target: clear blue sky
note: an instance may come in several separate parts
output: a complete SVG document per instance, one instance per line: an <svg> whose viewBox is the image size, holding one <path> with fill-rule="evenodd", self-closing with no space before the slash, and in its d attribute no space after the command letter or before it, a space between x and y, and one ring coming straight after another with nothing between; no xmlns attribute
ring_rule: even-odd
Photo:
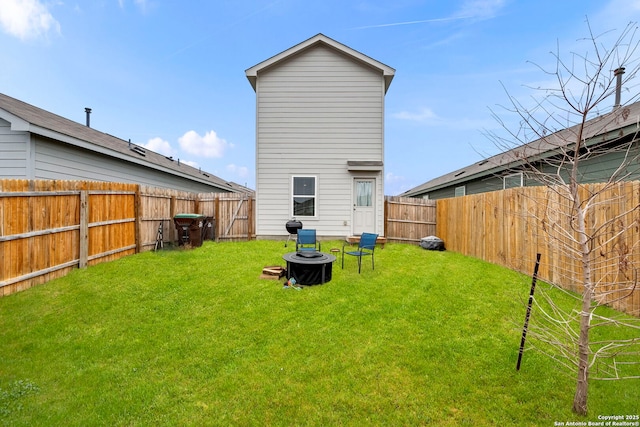
<svg viewBox="0 0 640 427"><path fill-rule="evenodd" d="M0 0L0 92L84 124L86 107L92 107L91 127L193 164L220 177L255 189L255 94L244 74L246 69L320 32L397 70L386 98L385 141L385 194L394 195L499 151L482 133L498 126L488 110L508 101L501 83L515 96L524 100L531 94L526 85L544 84L548 77L527 60L544 66L553 62L550 53L559 44L561 51L569 51L579 38L587 36L586 16L597 33L624 29L628 22L640 19L640 0L447 0L354 0L284 0L266 1L222 0L193 1L165 0Z"/></svg>

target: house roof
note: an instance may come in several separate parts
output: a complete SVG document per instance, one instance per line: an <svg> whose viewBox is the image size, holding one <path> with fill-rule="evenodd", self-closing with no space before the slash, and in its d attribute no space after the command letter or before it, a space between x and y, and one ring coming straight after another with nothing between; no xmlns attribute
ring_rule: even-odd
<svg viewBox="0 0 640 427"><path fill-rule="evenodd" d="M382 72L385 82L385 94L388 89L395 74L395 69L369 57L320 33L266 60L261 62L246 70L245 73L255 91L258 73L280 63L285 60L306 50L319 45L323 45L347 55L353 59L366 65Z"/></svg>
<svg viewBox="0 0 640 427"><path fill-rule="evenodd" d="M417 196L428 192L455 185L461 185L465 182L484 177L497 174L523 165L526 161L530 162L552 157L561 153L563 149L570 147L576 138L580 125L575 125L488 158L428 181L401 194L406 197ZM631 134L640 133L640 101L626 106L617 108L610 112L596 117L586 122L583 131L583 139L587 145L593 145L615 140Z"/></svg>
<svg viewBox="0 0 640 427"><path fill-rule="evenodd" d="M216 176L140 146L73 121L0 93L0 117L11 124L11 129L15 131L26 131L116 158L211 186L229 192L252 192L252 190L238 184L226 181Z"/></svg>

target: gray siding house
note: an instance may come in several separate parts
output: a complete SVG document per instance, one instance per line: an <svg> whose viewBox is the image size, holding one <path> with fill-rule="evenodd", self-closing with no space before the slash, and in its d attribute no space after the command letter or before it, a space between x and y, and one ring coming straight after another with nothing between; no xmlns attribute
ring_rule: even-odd
<svg viewBox="0 0 640 427"><path fill-rule="evenodd" d="M384 212L383 162L384 148L384 97L396 70L321 34L319 34L246 70L246 76L256 93L256 234L258 238L278 238L288 235L284 224L292 218L302 221L305 229L316 229L319 237L343 237L369 232L384 234L383 216Z"/></svg>
<svg viewBox="0 0 640 427"><path fill-rule="evenodd" d="M84 180L133 183L193 192L251 192L247 188L224 180L180 162L87 126L67 119L0 93L0 179Z"/></svg>
<svg viewBox="0 0 640 427"><path fill-rule="evenodd" d="M434 199L447 198L500 190L515 187L541 185L538 181L527 178L528 162L545 172L550 171L548 166L544 166L547 161L562 156L564 152L571 152L571 141L575 141L578 126L573 126L550 135L531 142L428 181L401 194L401 196ZM585 125L583 138L591 154L584 157L579 166L581 183L595 183L606 182L623 163L631 163L620 175L626 180L640 180L640 166L637 161L640 150L640 102L621 107L617 107L612 111L589 120ZM566 177L566 167L563 172Z"/></svg>

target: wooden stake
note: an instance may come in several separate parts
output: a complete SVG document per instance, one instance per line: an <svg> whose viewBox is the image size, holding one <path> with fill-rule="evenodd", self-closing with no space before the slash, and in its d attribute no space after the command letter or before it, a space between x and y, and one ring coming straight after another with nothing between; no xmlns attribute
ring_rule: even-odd
<svg viewBox="0 0 640 427"><path fill-rule="evenodd" d="M538 271L539 267L541 254L537 253L536 257L536 261L534 269L528 304L522 335L518 358L517 363L516 370L520 369L526 338L531 311L534 293L537 280Z"/></svg>

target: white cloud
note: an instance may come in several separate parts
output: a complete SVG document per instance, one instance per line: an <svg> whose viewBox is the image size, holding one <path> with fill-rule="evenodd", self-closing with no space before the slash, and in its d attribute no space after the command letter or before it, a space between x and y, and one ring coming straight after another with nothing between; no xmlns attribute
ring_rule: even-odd
<svg viewBox="0 0 640 427"><path fill-rule="evenodd" d="M148 0L133 0L133 2L138 9L144 14L148 11L151 5L150 1ZM125 0L118 0L119 7L124 10L125 4Z"/></svg>
<svg viewBox="0 0 640 427"><path fill-rule="evenodd" d="M463 4L463 5L456 15L456 16L465 17L476 19L489 19L495 17L505 5L506 1L504 0L469 0Z"/></svg>
<svg viewBox="0 0 640 427"><path fill-rule="evenodd" d="M410 25L421 24L440 23L452 21L471 19L475 20L490 19L496 16L505 5L507 0L467 0L457 12L450 16L408 21L404 21L357 27L353 28L357 30L366 29Z"/></svg>
<svg viewBox="0 0 640 427"><path fill-rule="evenodd" d="M204 136L200 136L197 132L190 130L183 135L179 140L180 147L185 151L189 153L208 158L219 158L223 156L225 150L229 147L233 147L226 140L219 138L215 131L209 131Z"/></svg>
<svg viewBox="0 0 640 427"><path fill-rule="evenodd" d="M407 120L421 122L433 121L438 119L437 115L429 108L422 108L418 113L414 112L402 111L391 115L395 118L403 120Z"/></svg>
<svg viewBox="0 0 640 427"><path fill-rule="evenodd" d="M146 144L143 144L143 147L166 156L176 156L176 151L171 146L169 142L159 137L151 138Z"/></svg>
<svg viewBox="0 0 640 427"><path fill-rule="evenodd" d="M480 129L491 129L496 127L496 121L489 116L485 114L480 117L465 117L457 115L453 116L447 115L441 116L436 114L430 109L425 107L416 112L406 111L400 111L391 115L394 119L409 121L417 123L423 126L447 128L457 129L457 131L464 130L472 130L476 131Z"/></svg>
<svg viewBox="0 0 640 427"><path fill-rule="evenodd" d="M385 182L388 183L394 183L401 182L405 180L404 176L395 175L395 174L391 172L387 172L385 175Z"/></svg>
<svg viewBox="0 0 640 427"><path fill-rule="evenodd" d="M247 167L242 166L238 166L234 164L228 164L226 168L229 172L234 174L238 176L239 177L244 178L248 176L249 171Z"/></svg>
<svg viewBox="0 0 640 427"><path fill-rule="evenodd" d="M48 10L46 5L37 0L2 0L2 4L0 7L0 26L5 32L22 40L33 39L43 36L52 31L56 33L60 33L60 25L58 22Z"/></svg>
<svg viewBox="0 0 640 427"><path fill-rule="evenodd" d="M406 178L404 176L396 175L390 171L385 174L385 194L392 195L397 195L411 188L408 183Z"/></svg>

